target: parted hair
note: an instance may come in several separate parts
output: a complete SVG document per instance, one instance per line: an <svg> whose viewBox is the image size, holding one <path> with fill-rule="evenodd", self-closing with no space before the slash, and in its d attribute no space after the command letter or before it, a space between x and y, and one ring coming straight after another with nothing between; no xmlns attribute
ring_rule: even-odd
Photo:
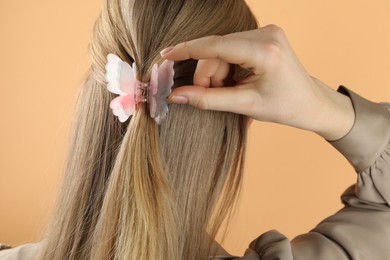
<svg viewBox="0 0 390 260"><path fill-rule="evenodd" d="M109 104L115 95L106 90L105 67L108 53L114 53L130 64L135 61L138 69L137 78L144 82L149 81L152 64L163 62L159 52L166 47L185 41L209 35L221 35L258 28L257 22L244 0L105 0L100 13L95 23L89 49L91 66L85 77L83 87L78 98L70 139L62 187L57 200L55 212L45 235L40 259L91 259L95 260L122 259L147 260L151 259L188 260L206 259L213 254L211 244L231 214L240 191L247 135L247 117L227 112L205 111L182 105L170 105L167 119L159 126L150 118L147 104L138 104L133 116L123 124L110 111ZM175 62L174 88L188 84L192 84L196 61Z"/></svg>

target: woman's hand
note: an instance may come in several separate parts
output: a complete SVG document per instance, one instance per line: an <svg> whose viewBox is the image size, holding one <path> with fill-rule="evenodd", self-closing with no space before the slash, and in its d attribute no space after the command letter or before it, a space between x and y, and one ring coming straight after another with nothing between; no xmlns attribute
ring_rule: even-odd
<svg viewBox="0 0 390 260"><path fill-rule="evenodd" d="M246 115L256 120L265 121L288 125L316 132L328 140L336 140L348 133L354 123L354 111L350 99L309 75L296 56L289 43L282 29L274 25L269 25L259 29L231 34L223 36L210 36L178 44L161 52L163 58L177 61L189 59L195 59L199 60L194 77L194 86L185 86L175 89L168 98L170 103L189 104L200 109L227 111ZM231 68L229 64L236 64L251 71L253 74L241 80L234 86L224 86L224 81L228 76Z"/></svg>

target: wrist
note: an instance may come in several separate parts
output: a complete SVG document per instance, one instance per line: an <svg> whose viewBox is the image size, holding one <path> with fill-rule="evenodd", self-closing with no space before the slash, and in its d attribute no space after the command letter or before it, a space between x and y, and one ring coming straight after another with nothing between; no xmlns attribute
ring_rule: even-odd
<svg viewBox="0 0 390 260"><path fill-rule="evenodd" d="M335 141L340 139L348 134L352 128L354 124L355 118L355 113L351 99L347 96L331 88L322 82L318 80L316 80L320 89L322 93L323 102L321 102L321 107L320 111L315 119L312 131L316 133L328 141Z"/></svg>

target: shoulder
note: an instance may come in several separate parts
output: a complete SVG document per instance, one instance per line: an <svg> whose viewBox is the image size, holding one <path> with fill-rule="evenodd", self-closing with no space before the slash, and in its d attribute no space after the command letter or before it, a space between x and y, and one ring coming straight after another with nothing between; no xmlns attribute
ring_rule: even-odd
<svg viewBox="0 0 390 260"><path fill-rule="evenodd" d="M5 260L12 260L33 259L36 257L41 245L40 241L39 243L32 243L21 245L17 247L8 249L1 250L0 253L0 259Z"/></svg>

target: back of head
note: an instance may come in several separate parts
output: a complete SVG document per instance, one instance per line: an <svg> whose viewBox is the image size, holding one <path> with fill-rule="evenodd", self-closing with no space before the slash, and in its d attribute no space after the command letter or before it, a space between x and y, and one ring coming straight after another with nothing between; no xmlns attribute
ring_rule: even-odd
<svg viewBox="0 0 390 260"><path fill-rule="evenodd" d="M211 252L210 246L224 219L230 214L239 192L242 175L246 139L247 123L244 116L224 112L202 111L183 105L170 105L167 119L159 126L149 117L147 105L140 104L129 122L121 123L112 115L109 104L114 96L106 90L105 71L106 58L109 53L115 53L130 64L135 60L138 70L138 79L144 82L149 81L152 64L162 62L159 52L164 48L185 41L209 35L220 35L257 28L256 20L243 0L105 0L102 11L95 24L90 49L91 65L78 101L62 190L58 200L56 213L49 229L41 256L45 259L206 259ZM175 87L191 83L196 64L196 60L175 63Z"/></svg>

